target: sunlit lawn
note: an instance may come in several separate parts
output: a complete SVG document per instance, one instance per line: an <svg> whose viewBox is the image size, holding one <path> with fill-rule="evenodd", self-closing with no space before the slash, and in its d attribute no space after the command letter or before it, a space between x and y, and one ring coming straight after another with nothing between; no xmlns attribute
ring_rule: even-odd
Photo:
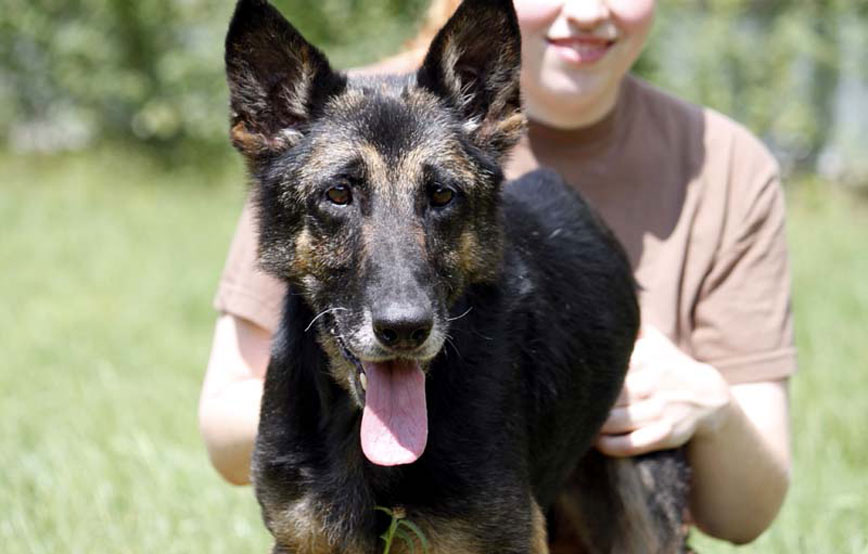
<svg viewBox="0 0 868 554"><path fill-rule="evenodd" d="M144 157L114 152L50 158L0 156L0 421L0 551L7 553L117 553L266 552L268 542L251 490L226 486L211 469L198 437L195 417L198 389L207 354L213 317L210 302L243 196L242 170L233 155L181 169L157 166ZM830 194L823 184L791 189L791 234L801 370L794 384L795 475L793 489L779 521L767 535L743 552L868 554L868 445L863 428L868 420L868 392L863 384L868 354L866 319L868 308L868 207L843 194ZM700 552L730 552L731 548L698 537Z"/></svg>
<svg viewBox="0 0 868 554"><path fill-rule="evenodd" d="M868 203L862 198L836 190L822 182L806 182L789 190L789 239L793 270L794 304L800 371L793 381L792 396L794 459L793 485L781 515L770 531L753 545L739 549L703 540L694 541L700 552L743 552L794 554L868 554L868 441L865 430L868 419L868 275Z"/></svg>

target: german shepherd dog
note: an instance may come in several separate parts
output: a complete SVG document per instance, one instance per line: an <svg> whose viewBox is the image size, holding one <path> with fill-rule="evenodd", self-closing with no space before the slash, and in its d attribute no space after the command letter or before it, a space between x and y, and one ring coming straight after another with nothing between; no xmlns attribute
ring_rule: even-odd
<svg viewBox="0 0 868 554"><path fill-rule="evenodd" d="M264 0L240 0L229 27L225 55L231 103L231 139L246 160L252 179L260 235L259 252L261 267L290 285L266 378L251 476L267 527L275 538L274 553L323 554L372 554L383 549L378 537L391 522L377 507L400 512L422 534L428 554L541 554L562 537L573 537L574 552L677 552L680 501L655 501L657 468L644 477L636 464L624 470L587 451L619 391L637 333L639 314L629 263L618 243L581 199L554 173L541 171L504 185L500 163L526 127L519 93L520 35L510 0L466 0L434 40L418 72L406 76L350 78L332 69L326 58ZM391 552L421 552L422 538L406 532Z"/></svg>

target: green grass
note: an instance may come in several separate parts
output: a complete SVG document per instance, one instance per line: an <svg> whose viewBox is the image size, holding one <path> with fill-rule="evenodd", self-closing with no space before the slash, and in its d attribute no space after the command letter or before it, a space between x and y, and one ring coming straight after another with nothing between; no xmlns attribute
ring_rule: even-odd
<svg viewBox="0 0 868 554"><path fill-rule="evenodd" d="M796 324L796 343L799 353L799 372L792 381L793 483L781 514L770 530L752 545L738 549L699 536L695 543L701 553L740 552L794 554L868 554L868 445L864 430L868 417L868 395L865 390L868 355L866 324L868 311L868 204L852 193L848 194L822 182L807 181L789 191L789 232Z"/></svg>
<svg viewBox="0 0 868 554"><path fill-rule="evenodd" d="M0 468L0 543L5 553L114 553L265 552L268 542L250 488L229 488L211 469L196 430L197 395L210 342L211 298L244 193L240 164L218 162L217 170L168 170L129 155L100 154L53 159L2 159L0 183L0 258L4 267L0 275L0 395Z"/></svg>
<svg viewBox="0 0 868 554"><path fill-rule="evenodd" d="M269 542L250 489L229 487L211 470L196 430L196 403L214 320L210 302L243 197L241 163L230 153L197 167L165 168L129 153L105 152L49 158L0 156L0 468L0 544L4 553L116 553L265 552ZM868 208L850 196L832 192L820 182L791 190L791 234L800 371L793 385L795 462L794 484L780 519L763 538L740 552L868 554L868 444L861 429L868 420L868 397L863 386L868 343L865 339L865 316L868 312ZM727 553L735 549L699 536L695 542L702 553Z"/></svg>
<svg viewBox="0 0 868 554"><path fill-rule="evenodd" d="M868 417L868 392L865 387L868 364L868 326L868 204L858 197L817 181L807 181L789 191L789 241L793 274L794 308L800 369L792 384L792 410L794 470L792 487L781 514L770 530L751 546L739 549L704 540L694 541L701 553L744 552L794 554L868 554L868 443L864 430Z"/></svg>

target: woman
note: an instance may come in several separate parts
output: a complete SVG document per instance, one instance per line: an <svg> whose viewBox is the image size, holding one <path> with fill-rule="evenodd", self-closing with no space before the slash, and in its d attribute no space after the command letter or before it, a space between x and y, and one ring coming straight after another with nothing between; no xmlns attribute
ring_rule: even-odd
<svg viewBox="0 0 868 554"><path fill-rule="evenodd" d="M655 0L514 0L523 36L522 86L530 127L506 168L511 178L542 165L556 169L594 205L627 249L639 286L643 323L624 388L598 438L597 449L610 456L627 456L684 445L692 471L690 510L694 523L711 535L737 543L751 542L770 525L784 498L789 480L788 377L795 371L782 193L775 161L751 134L722 116L671 97L628 74L646 40L653 16ZM246 210L234 240L215 303L220 312L200 404L200 426L213 463L226 480L246 484L271 336L276 324L284 292L283 286L255 269L255 236ZM434 1L426 25L410 51L375 68L390 71L412 70L428 42L459 2Z"/></svg>

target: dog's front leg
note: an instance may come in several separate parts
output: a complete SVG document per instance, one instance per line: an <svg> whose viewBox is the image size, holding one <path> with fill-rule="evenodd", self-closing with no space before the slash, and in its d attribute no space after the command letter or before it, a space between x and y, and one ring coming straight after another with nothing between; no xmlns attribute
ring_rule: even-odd
<svg viewBox="0 0 868 554"><path fill-rule="evenodd" d="M261 493L259 499L262 505L264 518L268 529L274 537L275 543L270 554L361 554L361 551L352 551L339 547L330 541L318 512L314 508L314 504L308 496L289 502L278 500Z"/></svg>
<svg viewBox="0 0 868 554"><path fill-rule="evenodd" d="M531 499L531 522L532 524L531 547L530 554L549 554L547 535L546 519L536 501Z"/></svg>
<svg viewBox="0 0 868 554"><path fill-rule="evenodd" d="M331 547L327 547L324 543L318 546L314 544L303 547L290 547L276 543L271 550L271 554L343 554L347 551L340 551L336 550ZM354 552L351 554L362 554L359 552Z"/></svg>

